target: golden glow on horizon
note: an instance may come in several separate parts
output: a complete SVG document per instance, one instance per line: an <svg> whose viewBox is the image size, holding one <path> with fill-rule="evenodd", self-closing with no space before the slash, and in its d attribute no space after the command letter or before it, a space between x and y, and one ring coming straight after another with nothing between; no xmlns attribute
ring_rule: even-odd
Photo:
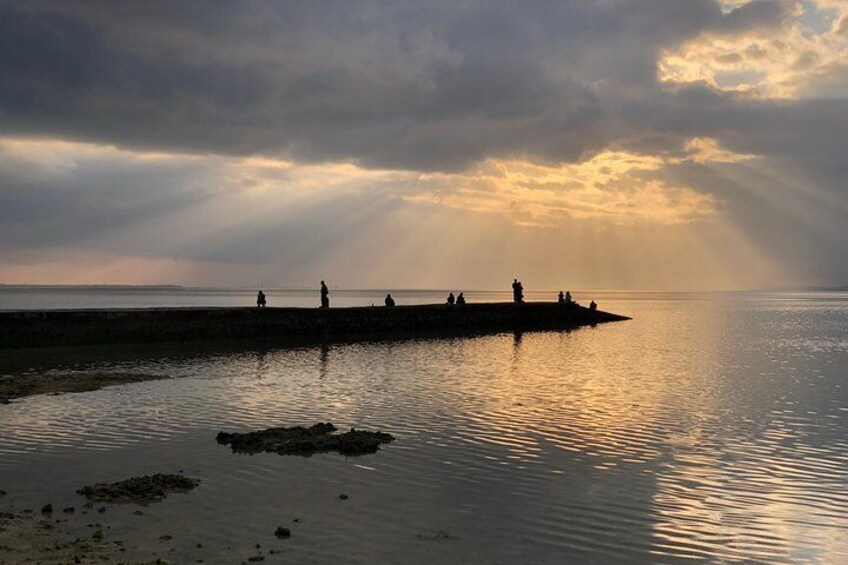
<svg viewBox="0 0 848 565"><path fill-rule="evenodd" d="M664 168L688 162L710 167L731 163L759 167L757 156L730 153L713 139L691 138L680 153L662 155L643 155L607 150L580 164L542 165L519 160L487 160L465 173L429 173L365 169L350 163L303 164L263 157L246 158L137 152L113 147L68 141L0 138L0 155L20 162L48 187L56 177L85 182L86 171L109 163L117 174L126 168L143 177L146 170L189 170L185 187L175 188L191 196L188 203L128 224L118 224L60 248L0 252L0 283L156 283L278 286L306 284L329 276L342 286L438 287L459 276L469 288L491 288L519 273L536 288L566 279L575 288L750 288L777 279L775 264L722 216L721 203L715 196L661 179ZM121 203L132 204L127 191L149 191L149 198L158 198L156 186L122 187ZM107 249L144 249L140 258ZM266 251L244 255L244 249L255 245ZM298 278L289 284L283 282L296 269Z"/></svg>

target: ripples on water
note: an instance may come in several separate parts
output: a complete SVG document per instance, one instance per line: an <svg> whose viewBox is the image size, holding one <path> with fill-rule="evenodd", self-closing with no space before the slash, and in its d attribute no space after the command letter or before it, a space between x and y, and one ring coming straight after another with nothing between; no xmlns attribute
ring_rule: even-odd
<svg viewBox="0 0 848 565"><path fill-rule="evenodd" d="M848 297L825 295L728 298L609 295L601 306L634 316L634 320L564 333L546 332L447 339L334 345L295 349L260 348L222 352L159 349L137 357L119 350L97 361L65 360L61 369L135 371L175 377L81 394L34 397L0 408L0 484L20 506L80 504L73 490L89 482L117 480L132 475L180 470L205 480L199 489L147 508L148 520L131 515L134 508L119 506L109 510L114 536L153 546L161 533L174 533L172 559L238 562L255 543L284 550L267 561L307 563L661 563L682 561L840 564L848 562L848 342ZM375 455L346 459L333 453L309 458L235 455L213 441L218 430L240 431L320 421L390 431L398 439ZM292 526L292 540L275 544L271 534L279 524Z"/></svg>

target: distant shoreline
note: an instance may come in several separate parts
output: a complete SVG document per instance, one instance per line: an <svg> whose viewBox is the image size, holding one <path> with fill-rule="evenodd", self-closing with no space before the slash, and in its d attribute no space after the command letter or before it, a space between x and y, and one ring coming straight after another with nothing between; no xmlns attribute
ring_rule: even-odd
<svg viewBox="0 0 848 565"><path fill-rule="evenodd" d="M0 283L0 290L114 290L143 291L147 290L160 291L235 292L254 292L260 288L268 292L310 292L317 293L317 287L295 287L285 288L253 286L247 287L190 286L169 284L142 285L120 284L18 284ZM817 286L730 290L726 289L715 289L711 290L699 289L686 290L682 289L665 290L661 289L578 289L571 288L572 292L621 293L643 294L652 293L681 294L756 294L802 292L848 292L848 285L842 286ZM426 293L453 292L456 288L405 288L389 286L383 287L353 287L349 288L330 286L334 292L383 292ZM476 289L463 287L463 291L484 294L493 294L509 292L509 289ZM561 288L532 290L533 294L545 293L557 293Z"/></svg>

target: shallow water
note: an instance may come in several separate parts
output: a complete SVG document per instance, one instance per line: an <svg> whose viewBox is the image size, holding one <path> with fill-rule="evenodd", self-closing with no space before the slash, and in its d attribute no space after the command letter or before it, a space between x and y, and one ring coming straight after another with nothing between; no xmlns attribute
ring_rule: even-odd
<svg viewBox="0 0 848 565"><path fill-rule="evenodd" d="M256 553L255 543L282 552L265 558L270 563L670 563L682 562L847 563L848 551L848 294L686 295L606 293L599 301L604 309L633 316L634 320L573 331L331 345L294 349L234 346L220 351L200 347L110 351L109 355L32 357L31 370L114 370L164 374L175 378L71 395L31 397L0 408L0 487L10 493L1 504L35 508L51 500L56 508L84 502L74 491L87 483L179 470L204 480L199 489L144 508L145 516L133 516L134 506L112 506L100 520L111 525L110 536L132 542L140 556L156 552L175 562L233 563ZM218 430L241 431L321 421L387 431L398 439L375 454L353 459L327 453L309 458L234 454L213 440ZM82 534L95 519L77 514L70 525ZM277 542L272 535L278 524L292 528L292 539ZM163 544L158 536L168 533L175 539Z"/></svg>

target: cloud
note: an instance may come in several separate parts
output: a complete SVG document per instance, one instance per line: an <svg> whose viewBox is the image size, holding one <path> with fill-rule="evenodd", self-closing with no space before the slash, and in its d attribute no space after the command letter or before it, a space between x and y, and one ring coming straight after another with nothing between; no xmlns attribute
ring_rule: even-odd
<svg viewBox="0 0 848 565"><path fill-rule="evenodd" d="M734 26L704 31L681 45L668 50L660 62L660 77L663 82L674 84L708 83L713 89L755 98L782 99L848 97L844 85L848 77L848 37L841 33L841 23L848 14L848 8L822 2L803 8L797 2L777 2L779 9L770 19L760 12L755 1L731 11L726 18L730 22L735 14L744 12L767 27L746 22L739 31ZM820 23L822 30L817 32L808 26L812 23Z"/></svg>
<svg viewBox="0 0 848 565"><path fill-rule="evenodd" d="M685 223L710 218L715 212L716 204L713 198L682 186L676 186L643 176L645 172L657 170L678 159L667 159L617 152L606 152L580 164L553 167L513 161L486 161L474 172L463 174L431 174L422 176L416 185L416 192L405 199L414 202L427 202L467 210L505 215L522 226L557 227L566 219L603 219L619 225L646 222L655 225ZM695 158L715 159L720 151L708 142L694 140L689 146ZM713 151L713 155L707 155L701 144Z"/></svg>
<svg viewBox="0 0 848 565"><path fill-rule="evenodd" d="M55 253L111 264L186 265L184 277L207 276L218 265L223 281L238 275L225 265L249 265L271 277L313 277L340 263L358 281L402 271L434 280L467 264L498 277L519 264L542 275L543 268L526 263L518 245L554 249L564 237L604 251L603 260L580 251L576 259L599 281L611 281L605 271L636 256L642 264L625 278L634 285L649 285L660 271L687 282L707 265L717 274L698 273L712 284L754 284L779 275L830 281L848 277L844 257L848 242L834 227L847 220L844 152L848 129L848 7L840 0L573 0L512 3L485 0L365 2L128 3L49 1L39 3L10 1L0 5L0 243L6 268L55 261ZM711 257L695 267L681 241ZM486 241L497 241L509 251L499 257ZM423 270L427 259L444 265ZM545 265L544 249L533 259Z"/></svg>
<svg viewBox="0 0 848 565"><path fill-rule="evenodd" d="M469 287L493 287L518 269L537 285L557 286L563 278L587 286L631 286L645 288L722 285L760 282L772 270L766 258L751 259L751 251L722 223L717 199L658 175L671 164L683 162L711 163L737 159L709 140L692 140L680 157L650 157L625 153L606 153L582 164L552 167L521 161L486 161L474 173L430 173L364 169L348 164L300 164L269 159L132 152L107 146L61 141L6 139L0 140L0 186L4 187L3 217L0 221L0 280L7 282L49 282L58 280L89 283L108 281L271 286L303 286L324 278L360 286L436 286L461 282ZM733 277L712 269L737 261L760 266ZM570 260L552 262L544 257L565 244ZM716 254L726 240L734 241L739 255ZM711 256L685 268L694 247ZM629 265L620 258L644 254L648 248L651 256ZM681 241L691 242L681 256Z"/></svg>
<svg viewBox="0 0 848 565"><path fill-rule="evenodd" d="M6 133L80 139L142 149L246 155L260 154L313 162L351 160L368 167L455 171L487 158L529 157L552 161L574 161L600 151L632 134L639 99L668 97L656 80L657 53L706 32L729 34L774 27L784 20L788 3L758 0L725 14L713 0L622 0L546 2L519 4L468 0L430 3L337 2L221 4L212 9L204 2L123 4L78 2L6 3L0 15L0 67L4 86L0 93L0 126Z"/></svg>

